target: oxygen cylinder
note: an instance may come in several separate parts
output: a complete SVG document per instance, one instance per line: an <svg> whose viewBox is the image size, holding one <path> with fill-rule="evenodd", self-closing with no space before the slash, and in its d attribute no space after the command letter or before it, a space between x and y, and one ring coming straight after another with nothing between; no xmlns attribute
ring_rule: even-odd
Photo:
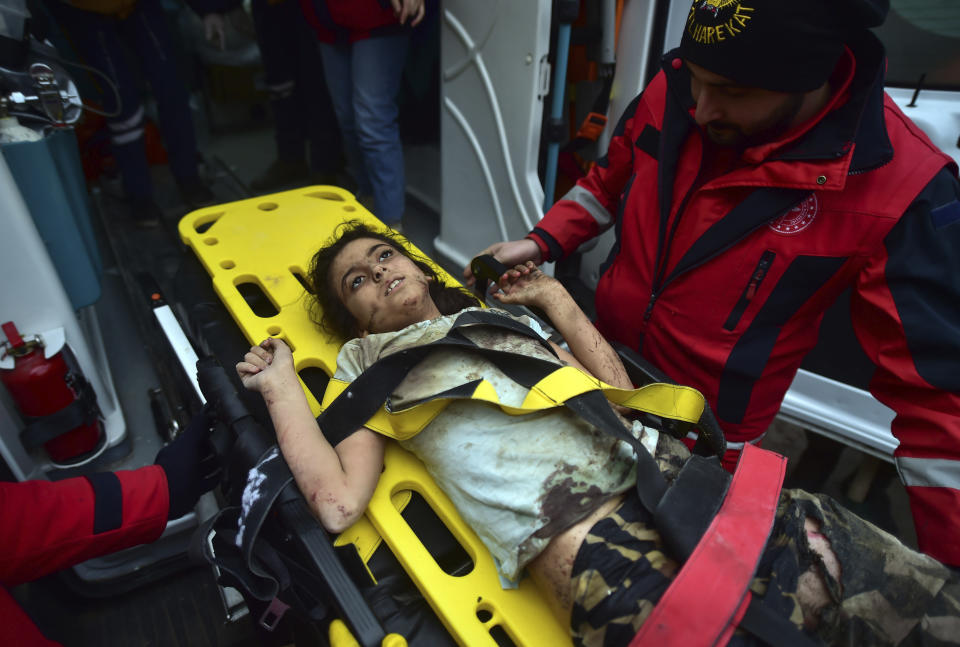
<svg viewBox="0 0 960 647"><path fill-rule="evenodd" d="M1 325L7 341L2 347L2 356L11 356L15 359L13 369L0 368L0 378L27 422L29 431L31 421L42 419L62 411L72 405L86 393L91 391L82 375L68 367L62 350L48 358L44 356L42 340L36 338L23 340L12 321ZM81 407L88 412L78 418L64 415L64 419L79 423L42 443L51 460L59 463L68 462L93 450L101 439L102 431L98 417L90 412L96 410L94 406Z"/></svg>

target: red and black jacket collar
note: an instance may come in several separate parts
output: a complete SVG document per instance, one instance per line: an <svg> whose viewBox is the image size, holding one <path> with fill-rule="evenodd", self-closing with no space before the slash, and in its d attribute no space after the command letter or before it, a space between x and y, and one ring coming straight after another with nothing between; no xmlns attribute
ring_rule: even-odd
<svg viewBox="0 0 960 647"><path fill-rule="evenodd" d="M856 70L849 85L847 100L823 116L814 126L782 148L772 147L775 151L770 159L787 161L796 160L838 160L853 151L848 173L862 173L884 165L893 158L893 148L887 133L884 115L885 52L882 44L871 32L865 31L847 43L856 61ZM664 113L662 145L672 141L681 143L696 125L689 113L695 104L690 91L690 76L685 66L674 67L673 61L679 57L679 49L674 49L662 57L662 66L668 85L667 100Z"/></svg>

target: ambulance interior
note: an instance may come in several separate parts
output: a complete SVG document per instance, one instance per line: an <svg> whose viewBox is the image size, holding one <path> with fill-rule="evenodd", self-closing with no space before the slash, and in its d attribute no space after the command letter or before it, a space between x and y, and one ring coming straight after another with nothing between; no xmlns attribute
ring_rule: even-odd
<svg viewBox="0 0 960 647"><path fill-rule="evenodd" d="M268 224L273 205L297 201L309 193L366 212L343 187L300 189L257 197L248 186L270 163L273 137L258 51L245 14L236 16L225 53L205 45L199 20L180 2L164 2L165 12L179 39L181 65L189 81L204 176L218 203L193 212L180 202L159 143L152 172L164 221L153 230L134 227L121 203L118 178L96 137L104 122L81 106L95 90L90 76L60 60L72 58L67 41L35 45L32 56L52 70L45 78L0 58L0 93L7 116L30 110L36 137L0 143L0 189L6 228L0 239L0 316L26 337L41 337L47 358L60 353L89 380L99 410L95 442L56 460L43 442L25 442L22 410L6 388L0 388L0 472L5 480L60 479L99 470L140 468L180 431L203 403L193 368L198 357L214 356L229 370L250 343L218 296L203 261L204 229L223 214L256 209ZM430 2L407 63L400 110L408 190L403 232L410 242L454 277L487 244L522 237L590 162L600 156L623 109L657 71L660 55L678 44L690 2L659 0L476 2ZM315 617L249 608L235 588L218 585L210 566L189 560L187 548L198 527L223 505L222 495L205 495L195 511L171 522L159 542L90 561L12 592L47 635L68 645L131 644L196 645L326 644L404 644L365 634L350 623L328 626L340 602L319 596ZM906 496L891 461L897 441L888 430L893 414L865 390L873 371L854 338L846 300L842 296L824 320L820 345L808 357L763 445L790 457L786 486L824 491L912 546L916 542ZM960 162L960 12L933 0L893 0L890 17L878 33L889 51L888 92L939 147ZM451 620L436 601L403 577L395 556L379 553L367 567L382 574L383 587L360 587L382 623L415 644L558 644L537 620L520 632L492 606L470 607L467 620ZM448 576L461 577L477 564L458 532L445 531L430 503L414 496L404 516L407 524L434 529L430 551ZM612 230L553 270L589 314L599 269L613 243ZM238 294L267 329L279 314L269 295L253 281L238 285ZM22 1L2 1L0 33L19 42L29 9ZM572 150L567 145L597 106L608 119ZM319 365L300 371L305 385L319 399L327 379ZM255 398L241 397L257 418L267 420ZM357 565L352 558L340 558L348 571ZM275 632L265 628L285 616Z"/></svg>

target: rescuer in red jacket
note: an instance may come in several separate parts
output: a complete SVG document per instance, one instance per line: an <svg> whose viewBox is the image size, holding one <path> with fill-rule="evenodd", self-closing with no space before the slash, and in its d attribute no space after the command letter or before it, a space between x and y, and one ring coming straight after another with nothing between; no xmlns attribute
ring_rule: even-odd
<svg viewBox="0 0 960 647"><path fill-rule="evenodd" d="M155 464L131 471L104 472L53 482L48 481L0 482L0 584L0 624L5 644L27 647L57 644L44 637L6 589L92 558L158 539L170 519L178 518L192 509L201 495L215 487L218 478L219 464L207 441L210 422L207 413L195 417L184 433L157 454Z"/></svg>
<svg viewBox="0 0 960 647"><path fill-rule="evenodd" d="M614 226L617 236L596 288L597 326L605 336L638 350L673 379L703 391L733 446L759 441L774 418L804 356L813 348L824 312L845 289L852 289L851 314L857 338L877 368L869 390L897 414L891 430L901 443L895 453L897 469L908 491L920 549L946 563L960 565L960 298L960 193L955 164L932 144L883 91L885 60L883 46L867 28L881 24L888 10L888 0L807 0L797 3L756 0L710 3L695 1L691 7L680 48L664 55L662 71L628 107L614 132L606 156L555 205L525 239L495 244L486 250L507 265L562 260L585 241ZM732 467L736 450L724 462Z"/></svg>

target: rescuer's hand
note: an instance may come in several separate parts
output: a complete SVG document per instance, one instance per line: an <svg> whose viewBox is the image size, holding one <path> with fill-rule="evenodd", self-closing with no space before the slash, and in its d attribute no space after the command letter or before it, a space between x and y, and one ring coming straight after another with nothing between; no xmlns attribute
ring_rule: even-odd
<svg viewBox="0 0 960 647"><path fill-rule="evenodd" d="M473 257L489 254L508 267L525 264L529 260L538 265L542 262L539 248L534 241L526 238L517 240L495 243L478 253ZM474 285L475 281L470 264L464 269L463 274L468 286ZM501 278L508 278L506 274Z"/></svg>
<svg viewBox="0 0 960 647"><path fill-rule="evenodd" d="M219 456L214 452L212 445L208 442L213 420L210 407L206 406L200 413L193 417L186 429L172 442L161 449L156 456L155 464L163 468L166 475L170 501L168 519L178 518L192 509L201 495L210 490L217 484L221 468Z"/></svg>

